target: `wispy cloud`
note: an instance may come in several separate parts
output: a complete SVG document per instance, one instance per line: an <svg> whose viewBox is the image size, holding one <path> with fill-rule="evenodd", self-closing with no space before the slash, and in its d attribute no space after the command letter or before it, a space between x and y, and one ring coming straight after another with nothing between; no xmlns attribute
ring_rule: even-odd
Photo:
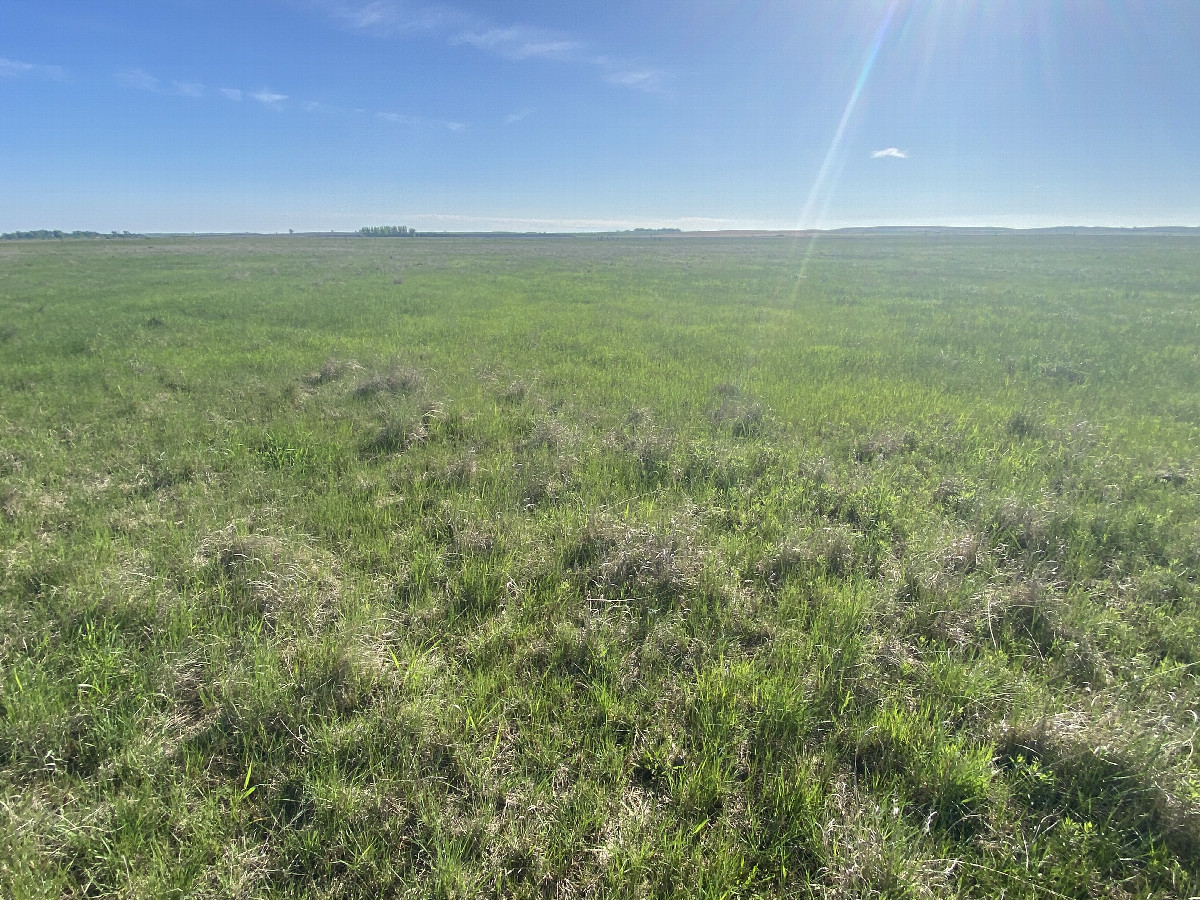
<svg viewBox="0 0 1200 900"><path fill-rule="evenodd" d="M415 127L422 124L422 120L418 117L392 112L377 112L376 116L379 120L390 123Z"/></svg>
<svg viewBox="0 0 1200 900"><path fill-rule="evenodd" d="M263 88L259 90L247 93L251 98L268 107L276 109L281 108L284 101L288 100L288 95L275 92L268 88Z"/></svg>
<svg viewBox="0 0 1200 900"><path fill-rule="evenodd" d="M0 57L0 78L32 77L60 81L66 79L66 71L62 66L36 64Z"/></svg>
<svg viewBox="0 0 1200 900"><path fill-rule="evenodd" d="M462 131L468 128L467 124L459 121L433 120L411 115L385 111L374 113L377 119L384 122L411 127L426 127L443 128L453 131Z"/></svg>
<svg viewBox="0 0 1200 900"><path fill-rule="evenodd" d="M504 125L511 125L521 121L531 116L534 111L532 108L526 108L510 114L504 118Z"/></svg>
<svg viewBox="0 0 1200 900"><path fill-rule="evenodd" d="M311 114L373 116L381 122L411 127L435 128L458 132L468 130L469 124L458 120L432 119L390 111L373 112L365 108L330 105L314 99L303 104L304 111ZM159 95L198 98L210 96L209 90L201 83L174 81L166 82L140 68L115 73L116 82L126 87ZM267 87L254 91L223 86L210 93L234 102L240 102L246 99L253 100L271 110L283 110L291 96Z"/></svg>
<svg viewBox="0 0 1200 900"><path fill-rule="evenodd" d="M126 87L153 92L161 92L159 79L139 69L117 72L114 77L116 81Z"/></svg>
<svg viewBox="0 0 1200 900"><path fill-rule="evenodd" d="M655 69L616 69L605 75L605 80L610 83L643 91L649 93L661 93L665 92L666 73Z"/></svg>
<svg viewBox="0 0 1200 900"><path fill-rule="evenodd" d="M663 70L597 53L584 42L570 35L543 28L521 24L503 24L446 4L411 5L400 0L357 0L311 0L343 27L384 37L418 33L439 35L451 46L469 46L510 61L549 60L599 69L608 83L651 93L665 93L669 74Z"/></svg>
<svg viewBox="0 0 1200 900"><path fill-rule="evenodd" d="M120 71L114 75L117 82L126 87L162 95L170 95L194 98L201 98L205 96L207 90L203 84L191 82L172 81L168 84L164 84L160 79L140 69Z"/></svg>
<svg viewBox="0 0 1200 900"><path fill-rule="evenodd" d="M908 153L897 148L893 147L883 149L872 152L871 157L875 159L884 158L893 158L904 159L908 158Z"/></svg>
<svg viewBox="0 0 1200 900"><path fill-rule="evenodd" d="M585 46L577 41L539 29L522 26L503 27L494 27L465 31L451 36L450 44L467 44L493 53L509 60L546 59L571 61Z"/></svg>
<svg viewBox="0 0 1200 900"><path fill-rule="evenodd" d="M344 25L355 30L368 30L384 34L395 34L469 27L476 22L474 17L464 11L440 4L430 4L419 6L387 0L375 0L365 3L347 3L340 0L319 0L318 5Z"/></svg>

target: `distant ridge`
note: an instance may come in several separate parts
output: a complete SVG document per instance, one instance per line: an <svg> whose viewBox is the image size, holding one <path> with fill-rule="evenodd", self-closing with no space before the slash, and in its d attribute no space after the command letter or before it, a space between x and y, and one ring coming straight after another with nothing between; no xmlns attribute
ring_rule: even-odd
<svg viewBox="0 0 1200 900"><path fill-rule="evenodd" d="M958 236L1085 235L1157 235L1200 236L1200 226L1156 226L1144 227L1062 226L1023 229L1019 228L964 226L866 226L832 229L815 229L799 230L777 229L701 231L683 232L685 236L701 237L708 236L736 236L795 237L832 236L909 235L916 236L935 235Z"/></svg>

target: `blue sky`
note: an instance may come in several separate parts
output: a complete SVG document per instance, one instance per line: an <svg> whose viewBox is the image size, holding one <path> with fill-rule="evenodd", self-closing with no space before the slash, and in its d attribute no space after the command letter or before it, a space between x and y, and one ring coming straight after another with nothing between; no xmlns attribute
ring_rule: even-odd
<svg viewBox="0 0 1200 900"><path fill-rule="evenodd" d="M367 224L407 224L423 229L593 230L653 226L693 228L784 228L895 224L1042 226L1200 224L1200 2L1109 0L619 0L562 2L373 0L0 0L0 231L39 228L151 231L352 230Z"/></svg>

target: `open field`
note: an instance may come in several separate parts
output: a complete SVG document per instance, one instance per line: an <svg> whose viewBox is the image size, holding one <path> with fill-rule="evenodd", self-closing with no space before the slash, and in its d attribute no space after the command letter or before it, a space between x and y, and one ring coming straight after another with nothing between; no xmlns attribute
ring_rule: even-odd
<svg viewBox="0 0 1200 900"><path fill-rule="evenodd" d="M895 236L795 239L237 239L12 243L0 251L0 897L745 897L821 896L1188 897L1200 895L1200 594L1200 239L1192 237Z"/></svg>

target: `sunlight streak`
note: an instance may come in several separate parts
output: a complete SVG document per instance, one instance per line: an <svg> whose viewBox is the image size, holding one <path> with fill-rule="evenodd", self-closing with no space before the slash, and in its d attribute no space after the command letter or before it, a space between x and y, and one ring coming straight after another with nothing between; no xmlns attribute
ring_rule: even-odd
<svg viewBox="0 0 1200 900"><path fill-rule="evenodd" d="M883 19L876 31L872 44L848 99L838 125L801 214L799 225L800 229L818 226L827 212L833 193L832 184L827 188L834 162L838 159L846 130L854 112L899 4L899 0L891 0ZM816 222L812 221L813 208L820 202L821 213Z"/></svg>

